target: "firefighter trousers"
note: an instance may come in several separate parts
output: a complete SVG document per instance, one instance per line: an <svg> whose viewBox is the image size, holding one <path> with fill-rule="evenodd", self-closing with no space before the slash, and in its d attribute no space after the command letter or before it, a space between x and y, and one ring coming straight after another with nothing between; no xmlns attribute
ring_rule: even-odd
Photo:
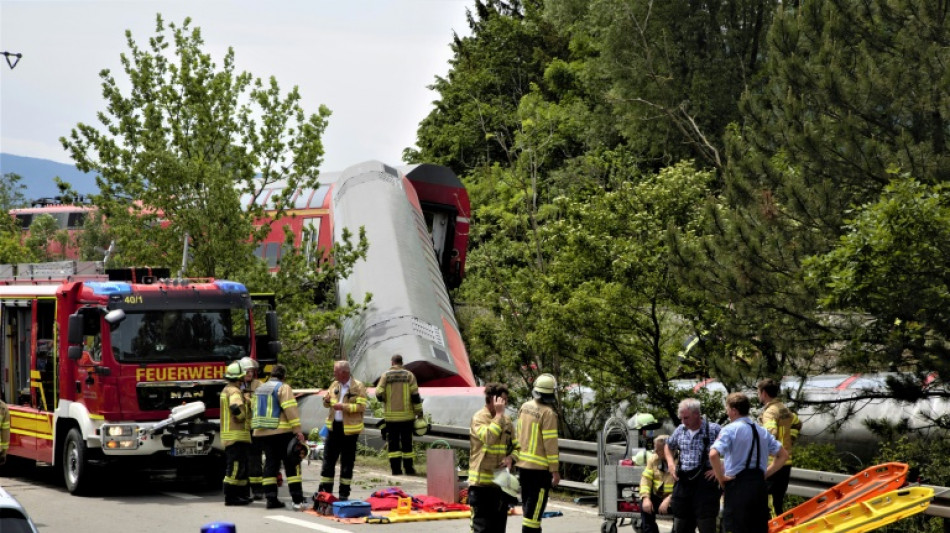
<svg viewBox="0 0 950 533"><path fill-rule="evenodd" d="M324 492L333 493L333 488L336 464L337 460L340 459L340 476L339 499L347 499L350 494L357 447L358 434L350 435L345 435L342 422L334 421L330 433L325 444L323 465L321 471L321 478L318 490Z"/></svg>
<svg viewBox="0 0 950 533"><path fill-rule="evenodd" d="M541 533L541 521L552 486L552 473L547 470L522 469L519 472L519 478L522 491L522 502L523 508L522 533Z"/></svg>
<svg viewBox="0 0 950 533"><path fill-rule="evenodd" d="M468 490L468 504L471 508L471 533L488 533L505 532L509 507L506 496L499 487L492 485L485 486L481 485L471 485Z"/></svg>
<svg viewBox="0 0 950 533"><path fill-rule="evenodd" d="M296 438L295 433L288 432L258 437L265 455L262 484L265 498L269 501L276 500L278 492L277 477L282 462L285 470L288 487L293 503L300 503L304 501L302 489L301 462L298 456L288 455L287 451L291 440Z"/></svg>

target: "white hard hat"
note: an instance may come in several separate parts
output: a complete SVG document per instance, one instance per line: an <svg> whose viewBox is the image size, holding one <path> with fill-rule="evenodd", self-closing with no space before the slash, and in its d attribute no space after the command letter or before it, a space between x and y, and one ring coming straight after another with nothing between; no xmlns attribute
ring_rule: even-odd
<svg viewBox="0 0 950 533"><path fill-rule="evenodd" d="M507 468L503 468L496 471L493 479L493 483L501 488L505 493L514 498L517 498L520 491L520 484L517 478L511 474Z"/></svg>

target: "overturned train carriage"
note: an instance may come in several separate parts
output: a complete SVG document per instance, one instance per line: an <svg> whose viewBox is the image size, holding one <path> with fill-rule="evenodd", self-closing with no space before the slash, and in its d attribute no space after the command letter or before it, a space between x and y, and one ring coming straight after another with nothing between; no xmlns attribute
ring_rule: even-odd
<svg viewBox="0 0 950 533"><path fill-rule="evenodd" d="M340 243L345 228L356 235L362 226L370 243L366 260L357 262L351 274L339 283L338 294L341 301L349 296L360 302L368 292L373 299L364 312L345 321L342 336L343 357L350 361L353 374L359 379L373 384L389 368L391 355L399 353L423 386L474 386L475 382L443 278L444 270L432 239L444 242L444 238L430 233L417 190L406 176L395 168L374 161L353 166L342 172L331 190L330 205L334 243ZM443 224L456 226L450 234L459 234L458 225L467 225L468 200L459 181L453 195L450 187L441 186L448 194L442 203L446 211L433 222L436 228Z"/></svg>

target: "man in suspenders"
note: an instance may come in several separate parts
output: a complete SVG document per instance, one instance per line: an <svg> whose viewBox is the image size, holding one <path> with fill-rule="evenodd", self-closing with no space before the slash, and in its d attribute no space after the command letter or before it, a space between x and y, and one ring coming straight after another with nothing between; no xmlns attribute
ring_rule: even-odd
<svg viewBox="0 0 950 533"><path fill-rule="evenodd" d="M780 443L767 431L749 417L750 403L748 397L740 392L727 395L725 404L730 423L723 428L709 453L709 459L718 481L724 489L723 515L723 532L728 533L767 533L769 516L766 479L780 469L789 457ZM774 461L769 466L767 458L775 455Z"/></svg>

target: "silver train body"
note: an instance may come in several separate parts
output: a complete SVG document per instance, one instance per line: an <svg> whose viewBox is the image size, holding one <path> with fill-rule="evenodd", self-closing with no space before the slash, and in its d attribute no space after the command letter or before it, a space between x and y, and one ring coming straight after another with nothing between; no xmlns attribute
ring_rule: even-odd
<svg viewBox="0 0 950 533"><path fill-rule="evenodd" d="M342 333L342 357L350 361L353 376L372 385L389 367L392 354L402 354L406 368L413 371L422 386L474 386L475 382L425 220L416 193L407 178L396 169L372 160L344 170L332 187L330 204L334 244L340 244L345 228L354 236L364 227L369 244L366 260L356 262L351 274L338 284L338 296L342 302L349 296L359 303L367 293L373 296L366 311L344 321Z"/></svg>

